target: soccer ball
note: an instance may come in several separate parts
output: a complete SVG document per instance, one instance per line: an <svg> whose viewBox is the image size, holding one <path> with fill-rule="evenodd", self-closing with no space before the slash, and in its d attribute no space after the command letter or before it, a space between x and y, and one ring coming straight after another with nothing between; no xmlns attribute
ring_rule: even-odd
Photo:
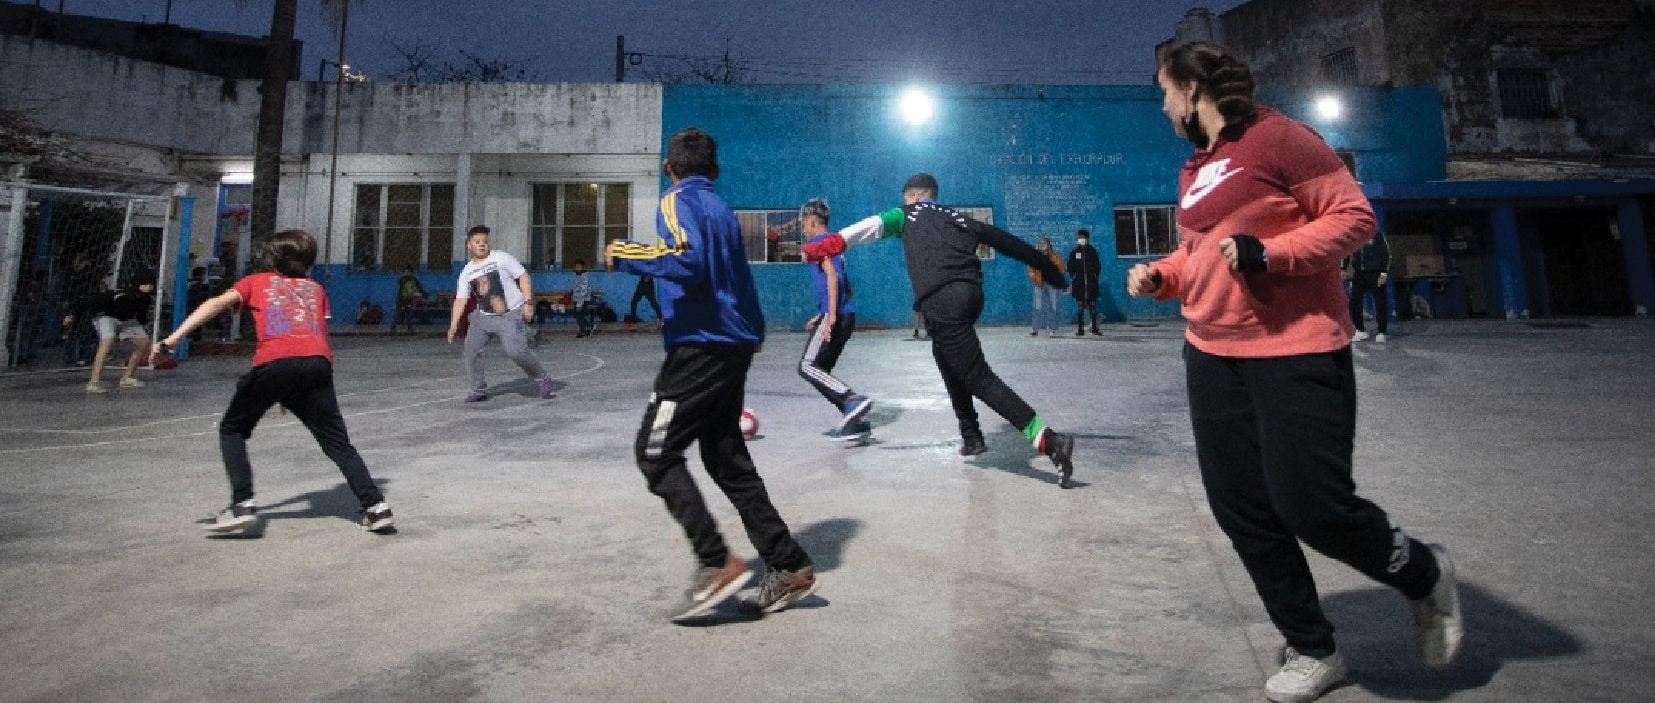
<svg viewBox="0 0 1655 703"><path fill-rule="evenodd" d="M739 424L740 430L744 439L750 440L756 437L759 429L759 422L757 417L751 409L744 408L741 414Z"/></svg>

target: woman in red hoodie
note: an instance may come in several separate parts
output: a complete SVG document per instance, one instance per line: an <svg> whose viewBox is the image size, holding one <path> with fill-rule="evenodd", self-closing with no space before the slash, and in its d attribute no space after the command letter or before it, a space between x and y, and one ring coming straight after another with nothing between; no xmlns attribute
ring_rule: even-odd
<svg viewBox="0 0 1655 703"><path fill-rule="evenodd" d="M1351 470L1356 414L1356 393L1350 342L1353 330L1339 273L1340 262L1372 237L1377 228L1371 208L1343 162L1310 127L1254 103L1254 82L1246 62L1213 43L1189 43L1161 52L1156 76L1173 129L1197 146L1179 177L1179 248L1164 259L1132 267L1127 276L1130 295L1179 300L1188 325L1184 352L1190 409L1200 469L1209 505L1251 577L1269 615L1287 642L1283 668L1267 681L1265 695L1274 701L1313 701L1347 674L1299 542L1400 591L1411 600L1416 637L1427 665L1443 667L1455 658L1462 635L1454 573L1445 551L1409 538L1379 507L1357 495Z"/></svg>

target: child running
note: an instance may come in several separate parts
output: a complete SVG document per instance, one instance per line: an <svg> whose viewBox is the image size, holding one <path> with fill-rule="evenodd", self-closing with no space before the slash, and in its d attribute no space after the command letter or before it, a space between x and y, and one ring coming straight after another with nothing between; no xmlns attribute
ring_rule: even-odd
<svg viewBox="0 0 1655 703"><path fill-rule="evenodd" d="M636 438L634 454L651 492L663 499L668 510L684 529L699 563L686 604L673 621L680 622L701 616L740 590L752 577L745 563L730 551L687 468L684 452L698 441L705 470L736 508L751 541L768 567L757 600L764 612L776 612L817 590L811 559L794 538L772 502L750 456L739 427L747 374L754 354L763 342L764 320L737 219L725 201L712 189L719 172L715 139L698 128L688 128L670 137L663 168L672 184L659 203L656 245L614 240L606 249L609 268L657 278L664 305L662 331L667 354Z"/></svg>
<svg viewBox="0 0 1655 703"><path fill-rule="evenodd" d="M306 426L327 456L336 463L362 508L361 527L382 534L393 528L393 514L349 437L337 400L333 381L332 354L325 329L330 307L324 289L308 276L318 251L314 238L302 230L287 230L271 236L259 254L256 270L223 293L203 303L151 353L151 362L172 351L193 329L243 304L252 312L258 337L251 370L242 377L219 425L219 443L232 491L231 502L205 530L221 533L252 531L260 522L254 498L252 470L246 444L259 420L270 407L279 402Z"/></svg>
<svg viewBox="0 0 1655 703"><path fill-rule="evenodd" d="M800 361L798 373L841 413L841 418L828 435L834 441L848 441L868 437L872 428L865 419L873 404L872 400L856 392L830 373L855 329L855 307L852 301L852 290L842 255L833 255L811 267L813 286L818 304L818 314L807 321L806 328L815 330ZM819 197L805 203L800 210L801 227L808 243L815 243L832 233L827 231L830 214L829 205Z"/></svg>

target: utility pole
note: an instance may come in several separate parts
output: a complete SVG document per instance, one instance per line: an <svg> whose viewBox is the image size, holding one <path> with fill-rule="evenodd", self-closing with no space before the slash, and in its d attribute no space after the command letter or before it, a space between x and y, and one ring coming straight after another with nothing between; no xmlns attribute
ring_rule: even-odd
<svg viewBox="0 0 1655 703"><path fill-rule="evenodd" d="M324 280L331 280L333 257L332 239L335 217L335 207L338 171L339 137L342 93L346 85L345 76L345 52L350 4L349 0L342 0L340 19L337 69L337 76L334 86L331 138L331 161L329 171L329 190L323 251L324 255Z"/></svg>
<svg viewBox="0 0 1655 703"><path fill-rule="evenodd" d="M624 35L617 35L616 42L615 67L615 82L620 83L625 83L625 74L626 56Z"/></svg>

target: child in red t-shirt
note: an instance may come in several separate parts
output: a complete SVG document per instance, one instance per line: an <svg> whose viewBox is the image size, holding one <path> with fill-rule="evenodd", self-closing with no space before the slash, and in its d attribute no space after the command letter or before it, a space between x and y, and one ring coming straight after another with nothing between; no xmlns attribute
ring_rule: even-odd
<svg viewBox="0 0 1655 703"><path fill-rule="evenodd" d="M333 384L332 355L325 330L329 307L324 289L308 276L317 254L315 239L302 230L289 230L272 235L261 252L256 272L240 280L230 290L201 304L180 327L159 344L154 354L166 354L197 327L240 305L248 306L259 334L251 371L241 379L219 426L220 446L232 490L232 502L205 529L220 533L252 531L260 522L253 499L252 471L245 444L260 419L273 404L281 403L308 428L326 455L336 463L363 509L361 524L367 530L383 533L392 530L393 515L355 447L350 443Z"/></svg>

